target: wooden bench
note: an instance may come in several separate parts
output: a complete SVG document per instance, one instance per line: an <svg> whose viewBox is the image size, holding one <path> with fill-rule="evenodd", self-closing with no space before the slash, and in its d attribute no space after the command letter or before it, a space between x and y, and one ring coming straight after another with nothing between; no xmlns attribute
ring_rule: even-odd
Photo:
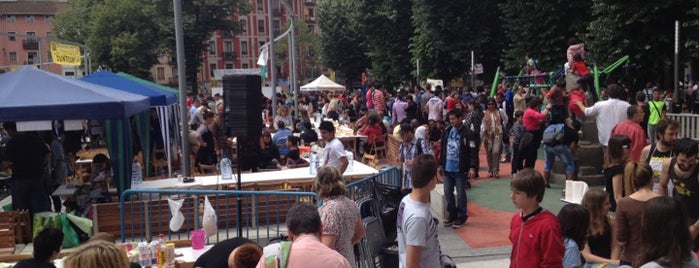
<svg viewBox="0 0 699 268"><path fill-rule="evenodd" d="M93 233L104 232L108 233L116 237L120 237L122 233L120 227L120 204L115 202L116 203L106 203L92 204ZM145 215L147 214L146 209L145 202L141 201L130 203L125 203L125 228L124 233L126 237L131 237L135 235L139 235L145 232Z"/></svg>

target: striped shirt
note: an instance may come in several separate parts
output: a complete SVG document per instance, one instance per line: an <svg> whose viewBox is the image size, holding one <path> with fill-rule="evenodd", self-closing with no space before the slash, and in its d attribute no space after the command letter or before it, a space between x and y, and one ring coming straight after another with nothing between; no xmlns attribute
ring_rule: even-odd
<svg viewBox="0 0 699 268"><path fill-rule="evenodd" d="M404 175L403 178L403 189L412 189L412 180L411 167L405 164L406 161L413 160L418 156L418 151L416 146L418 139L414 138L409 142L402 142L399 148L399 159L404 163L403 166ZM428 154L433 155L433 152L427 141L423 139L419 139L421 148L421 154Z"/></svg>

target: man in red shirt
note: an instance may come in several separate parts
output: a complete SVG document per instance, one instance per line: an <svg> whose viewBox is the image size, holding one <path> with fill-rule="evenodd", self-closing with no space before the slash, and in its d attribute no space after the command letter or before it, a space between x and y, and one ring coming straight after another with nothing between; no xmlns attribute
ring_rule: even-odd
<svg viewBox="0 0 699 268"><path fill-rule="evenodd" d="M639 125L643 120L645 113L642 108L636 105L632 105L627 110L627 117L628 119L619 123L613 128L610 136L619 135L625 135L629 137L632 142L629 158L629 160L636 161L640 160L642 150L648 143L644 129Z"/></svg>

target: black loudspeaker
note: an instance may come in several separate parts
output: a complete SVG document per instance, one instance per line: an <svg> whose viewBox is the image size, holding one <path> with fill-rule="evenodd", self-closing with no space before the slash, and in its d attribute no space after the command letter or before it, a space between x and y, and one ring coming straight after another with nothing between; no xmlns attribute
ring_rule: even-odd
<svg viewBox="0 0 699 268"><path fill-rule="evenodd" d="M230 137L260 137L262 128L262 104L263 98L261 86L261 77L258 75L227 75L222 78L223 84L224 112L224 126L225 134Z"/></svg>

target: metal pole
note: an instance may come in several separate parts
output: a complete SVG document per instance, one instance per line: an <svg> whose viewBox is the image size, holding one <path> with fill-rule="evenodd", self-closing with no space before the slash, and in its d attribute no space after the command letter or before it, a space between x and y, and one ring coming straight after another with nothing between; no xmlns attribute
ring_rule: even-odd
<svg viewBox="0 0 699 268"><path fill-rule="evenodd" d="M178 83L180 107L181 141L182 145L181 152L181 169L184 176L190 176L190 149L187 117L186 86L185 61L182 15L181 0L173 0L176 41L176 53L178 73Z"/></svg>
<svg viewBox="0 0 699 268"><path fill-rule="evenodd" d="M269 27L268 29L270 42L268 51L269 53L269 63L268 67L270 75L270 84L272 91L272 118L276 115L277 106L276 87L275 85L276 83L275 58L274 45L273 18L273 8L272 6L273 0L267 0L268 8L268 18L269 24L268 22Z"/></svg>
<svg viewBox="0 0 699 268"><path fill-rule="evenodd" d="M294 95L295 100L294 101L294 107L296 118L299 120L300 116L298 108L299 90L297 86L298 76L297 70L296 51L295 28L295 16L291 13L291 22L290 43L290 56L291 62L290 66L291 70L291 81L290 85Z"/></svg>
<svg viewBox="0 0 699 268"><path fill-rule="evenodd" d="M679 50L680 34L680 30L679 21L675 20L675 35L674 58L674 87L673 102L678 102L682 99L679 95ZM670 107L670 111L672 111L672 107Z"/></svg>
<svg viewBox="0 0 699 268"><path fill-rule="evenodd" d="M39 65L39 69L43 69L42 55L40 54L42 54L41 47L42 49L41 42L43 40L38 38L38 37L36 38L38 45L38 53L37 53Z"/></svg>
<svg viewBox="0 0 699 268"><path fill-rule="evenodd" d="M475 55L473 50L471 50L471 87L475 89Z"/></svg>

